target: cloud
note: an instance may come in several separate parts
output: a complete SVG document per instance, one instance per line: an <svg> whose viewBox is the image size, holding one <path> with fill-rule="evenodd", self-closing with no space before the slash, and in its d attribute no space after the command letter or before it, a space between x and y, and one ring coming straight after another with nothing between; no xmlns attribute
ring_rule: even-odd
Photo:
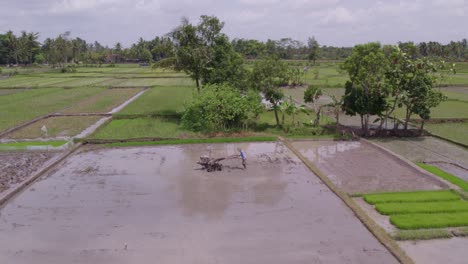
<svg viewBox="0 0 468 264"><path fill-rule="evenodd" d="M330 10L329 11L322 20L322 23L327 24L334 24L351 23L355 21L355 18L351 12L347 9L343 7L337 7L337 8Z"/></svg>
<svg viewBox="0 0 468 264"><path fill-rule="evenodd" d="M116 4L120 2L120 0L59 0L61 1L54 2L51 6L49 10L52 13L63 13L76 12L85 11L93 9L97 9L107 5Z"/></svg>
<svg viewBox="0 0 468 264"><path fill-rule="evenodd" d="M168 32L178 25L182 16L187 16L195 24L201 14L217 16L226 23L225 30L231 38L253 38L261 40L290 37L304 41L310 36L315 36L321 44L347 46L358 43L377 40L387 44L406 40L421 41L433 40L445 42L467 38L466 26L467 0L398 0L393 1L357 0L235 0L227 1L205 0L28 0L20 1L3 1L0 11L0 31L13 30L17 32L23 30L41 32L41 38L54 37L65 31L71 31L74 36L79 36L89 41L97 40L104 44L112 45L118 41L128 46L140 37L148 39Z"/></svg>

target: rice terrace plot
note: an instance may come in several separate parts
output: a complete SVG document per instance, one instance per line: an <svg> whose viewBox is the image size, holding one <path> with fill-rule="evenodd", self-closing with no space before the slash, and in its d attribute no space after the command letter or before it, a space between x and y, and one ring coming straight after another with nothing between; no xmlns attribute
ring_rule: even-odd
<svg viewBox="0 0 468 264"><path fill-rule="evenodd" d="M301 141L293 142L293 146L297 148L303 155L316 165L339 187L349 193L362 193L405 190L434 190L448 188L445 184L425 173L419 171L400 160L382 151L368 143L358 142L338 142L321 140L323 141Z"/></svg>
<svg viewBox="0 0 468 264"><path fill-rule="evenodd" d="M139 263L154 259L166 263L182 263L186 262L215 263L217 259L224 259L223 263L345 263L399 263L354 216L350 210L281 143L194 145L84 150L69 159L50 175L43 178L7 204L2 210L1 231L9 240L0 240L0 262L5 263L62 263L70 260L105 263L126 262ZM199 169L195 163L203 153L218 156L235 154L239 146L249 154L248 170L243 170L238 159L225 164L226 170L209 174Z"/></svg>

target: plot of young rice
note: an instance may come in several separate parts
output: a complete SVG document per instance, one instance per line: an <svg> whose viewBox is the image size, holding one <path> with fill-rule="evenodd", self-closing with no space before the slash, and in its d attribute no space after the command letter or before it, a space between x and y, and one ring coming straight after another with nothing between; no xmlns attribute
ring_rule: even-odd
<svg viewBox="0 0 468 264"><path fill-rule="evenodd" d="M407 192L394 192L388 193L370 194L364 195L364 200L370 204L391 203L399 203L422 202L445 201L453 201L461 199L458 195L451 191L447 190L443 190L441 191L429 191Z"/></svg>
<svg viewBox="0 0 468 264"><path fill-rule="evenodd" d="M448 123L432 124L426 124L424 128L432 134L463 144L468 145L468 122L462 122L458 123L446 122Z"/></svg>
<svg viewBox="0 0 468 264"><path fill-rule="evenodd" d="M91 78L71 78L70 80L53 85L51 86L62 87L74 87L93 86L103 86L100 84L104 82L109 79L103 78L93 78L89 77Z"/></svg>
<svg viewBox="0 0 468 264"><path fill-rule="evenodd" d="M91 137L95 139L121 139L144 138L150 137L155 138L179 138L193 135L192 132L182 129L178 123L174 121L150 118L138 118L134 119L116 119L112 121L104 127L99 130Z"/></svg>
<svg viewBox="0 0 468 264"><path fill-rule="evenodd" d="M303 80L304 78L305 83L319 86L322 88L327 88L343 87L347 79L347 74L339 72L339 68L340 64L338 63L332 63L328 64L324 63L319 64L321 65L310 66L304 76Z"/></svg>
<svg viewBox="0 0 468 264"><path fill-rule="evenodd" d="M376 205L376 210L380 213L384 215L408 214L421 213L445 213L464 212L468 212L468 202L463 200L457 200L453 201L433 202L425 202L403 203L384 203Z"/></svg>
<svg viewBox="0 0 468 264"><path fill-rule="evenodd" d="M26 139L45 138L66 137L70 137L74 136L78 134L84 130L98 121L102 117L96 116L90 116L78 117L53 117L41 120L23 128L12 133L7 135L7 138L14 139ZM41 128L46 127L47 133Z"/></svg>
<svg viewBox="0 0 468 264"><path fill-rule="evenodd" d="M193 87L185 86L175 86L171 87L155 87L145 92L145 93L122 110L117 114L126 115L177 115L182 113L184 109L184 105L190 101L193 95L194 89Z"/></svg>
<svg viewBox="0 0 468 264"><path fill-rule="evenodd" d="M47 86L47 85L60 83L68 80L68 78L51 78L33 77L19 76L15 76L7 79L1 80L0 81L0 88L3 87L40 87Z"/></svg>
<svg viewBox="0 0 468 264"><path fill-rule="evenodd" d="M0 131L20 124L40 116L58 111L72 105L93 95L103 91L105 89L99 88L76 88L72 89L50 88L45 89L33 89L22 92L0 96L0 124Z"/></svg>
<svg viewBox="0 0 468 264"><path fill-rule="evenodd" d="M135 78L131 79L126 79L122 82L114 86L120 87L149 86L186 86L193 85L193 81L189 78L146 78L148 79L142 78Z"/></svg>
<svg viewBox="0 0 468 264"><path fill-rule="evenodd" d="M457 100L453 100L449 99L449 100L443 102L437 107L431 109L431 118L468 118L468 102L464 101ZM398 108L396 111L398 117L404 118L405 114L405 108ZM420 119L419 115L412 115L411 119Z"/></svg>
<svg viewBox="0 0 468 264"><path fill-rule="evenodd" d="M400 229L412 229L433 228L456 227L464 226L468 226L468 212L461 212L457 213L451 213L429 214L412 214L390 215L390 222Z"/></svg>
<svg viewBox="0 0 468 264"><path fill-rule="evenodd" d="M457 194L451 191L434 191L430 192L385 193L364 195L364 200L371 204L375 205L377 211L385 215L390 215L390 222L400 229L411 229L438 228L468 226L468 202L464 200Z"/></svg>
<svg viewBox="0 0 468 264"><path fill-rule="evenodd" d="M137 88L116 88L114 89L107 89L102 92L77 103L74 105L61 111L63 113L106 113L110 111L114 108L122 104L142 90Z"/></svg>

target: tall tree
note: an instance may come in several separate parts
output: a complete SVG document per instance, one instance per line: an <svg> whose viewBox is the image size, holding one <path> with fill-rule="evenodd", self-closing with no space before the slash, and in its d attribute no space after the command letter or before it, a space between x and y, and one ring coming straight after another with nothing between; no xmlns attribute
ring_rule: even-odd
<svg viewBox="0 0 468 264"><path fill-rule="evenodd" d="M319 57L320 49L320 47L317 40L316 41L315 37L312 37L308 39L308 46L309 50L308 59L309 61L313 61L314 66L316 62L316 61Z"/></svg>
<svg viewBox="0 0 468 264"><path fill-rule="evenodd" d="M342 67L346 70L349 76L349 81L346 83L343 110L349 115L360 115L362 128L364 135L369 135L369 124L371 115L375 115L382 116L382 112L386 109L387 105L385 99L388 93L385 86L384 79L388 64L387 59L384 54L379 43L367 43L369 44L357 45L353 49L352 55L346 59Z"/></svg>
<svg viewBox="0 0 468 264"><path fill-rule="evenodd" d="M280 122L278 114L279 106L284 97L284 95L280 87L282 84L287 83L288 73L288 69L286 64L277 57L268 57L268 58L260 60L255 61L250 79L251 87L257 90L262 91L266 99L272 104L275 116L277 126L279 126Z"/></svg>
<svg viewBox="0 0 468 264"><path fill-rule="evenodd" d="M14 60L15 64L19 64L19 57L21 52L20 45L18 38L16 37L12 31L8 31L6 34L5 42L8 52L9 62L11 62L11 60Z"/></svg>

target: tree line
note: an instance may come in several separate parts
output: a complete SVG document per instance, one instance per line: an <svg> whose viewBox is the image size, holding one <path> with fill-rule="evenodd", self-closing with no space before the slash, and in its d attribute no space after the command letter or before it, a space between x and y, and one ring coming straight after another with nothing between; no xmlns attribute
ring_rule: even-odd
<svg viewBox="0 0 468 264"><path fill-rule="evenodd" d="M38 40L40 33L23 31L19 34L9 31L4 34L0 34L0 64L21 64L26 65L35 63L40 64L46 63L61 66L67 63L90 63L97 64L108 63L141 62L150 63L174 56L174 48L176 44L170 33L150 40L145 40L141 38L129 47L125 48L118 42L112 47L102 45L98 41L88 42L78 37L73 38L70 32L65 32L54 38L47 38L41 44ZM320 45L314 37L309 37L306 43L290 38L283 38L279 40L273 40L261 41L253 39L241 39L237 38L230 41L232 48L246 59L255 59L268 56L276 56L281 59L294 60L308 60L314 62L319 59L332 60L344 60L352 54L353 47L337 47ZM459 61L468 60L468 42L466 38L460 41L452 41L446 44L433 41L416 43L410 42L398 42L399 47L406 50L412 58L435 57ZM391 51L393 45L387 45L382 47L386 53Z"/></svg>

